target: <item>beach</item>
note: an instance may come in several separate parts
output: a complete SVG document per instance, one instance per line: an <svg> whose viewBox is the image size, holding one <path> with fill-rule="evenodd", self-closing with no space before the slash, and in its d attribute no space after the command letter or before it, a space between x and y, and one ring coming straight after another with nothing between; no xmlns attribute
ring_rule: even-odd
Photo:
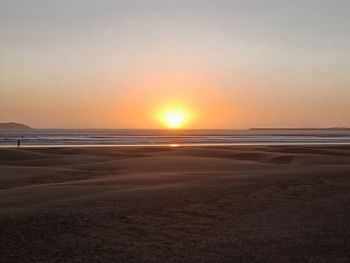
<svg viewBox="0 0 350 263"><path fill-rule="evenodd" d="M306 145L238 146L200 146L176 147L166 146L144 147L84 147L0 148L0 262L259 262L350 262L350 145Z"/></svg>

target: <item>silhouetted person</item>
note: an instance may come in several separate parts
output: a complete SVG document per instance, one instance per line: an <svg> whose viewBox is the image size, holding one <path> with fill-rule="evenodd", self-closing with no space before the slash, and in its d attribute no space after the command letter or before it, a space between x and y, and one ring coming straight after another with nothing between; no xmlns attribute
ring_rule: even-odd
<svg viewBox="0 0 350 263"><path fill-rule="evenodd" d="M20 140L17 140L17 148L20 148L21 146L21 144Z"/></svg>

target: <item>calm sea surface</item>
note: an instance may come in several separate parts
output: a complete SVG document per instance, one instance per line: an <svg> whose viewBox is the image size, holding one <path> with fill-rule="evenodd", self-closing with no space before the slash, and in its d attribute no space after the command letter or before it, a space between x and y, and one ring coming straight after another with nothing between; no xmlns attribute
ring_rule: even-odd
<svg viewBox="0 0 350 263"><path fill-rule="evenodd" d="M19 139L23 146L56 146L89 145L93 146L112 145L196 145L211 145L266 144L350 144L350 130L159 130L137 129L116 129L100 130L78 129L33 129L29 130L0 130L0 146L14 146Z"/></svg>

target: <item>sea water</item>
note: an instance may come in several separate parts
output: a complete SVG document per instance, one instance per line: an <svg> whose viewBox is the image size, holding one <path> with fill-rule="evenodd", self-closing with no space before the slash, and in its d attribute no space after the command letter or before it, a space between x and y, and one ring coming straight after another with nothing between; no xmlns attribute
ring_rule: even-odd
<svg viewBox="0 0 350 263"><path fill-rule="evenodd" d="M350 130L334 129L329 130L325 129L302 129L260 130L206 129L187 130L189 129L179 130L134 129L28 129L24 130L0 130L0 146L4 147L17 145L17 140L20 140L22 146L95 146L118 145L122 146L143 145L228 145L252 144L255 145L259 144L263 145L280 144L350 144Z"/></svg>

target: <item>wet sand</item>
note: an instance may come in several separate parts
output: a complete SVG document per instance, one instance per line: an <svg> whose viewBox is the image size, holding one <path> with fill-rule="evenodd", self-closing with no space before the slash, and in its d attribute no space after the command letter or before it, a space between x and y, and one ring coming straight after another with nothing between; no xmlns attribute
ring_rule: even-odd
<svg viewBox="0 0 350 263"><path fill-rule="evenodd" d="M139 147L0 149L0 262L323 262L350 262L350 146L310 146L251 146L207 147Z"/></svg>

